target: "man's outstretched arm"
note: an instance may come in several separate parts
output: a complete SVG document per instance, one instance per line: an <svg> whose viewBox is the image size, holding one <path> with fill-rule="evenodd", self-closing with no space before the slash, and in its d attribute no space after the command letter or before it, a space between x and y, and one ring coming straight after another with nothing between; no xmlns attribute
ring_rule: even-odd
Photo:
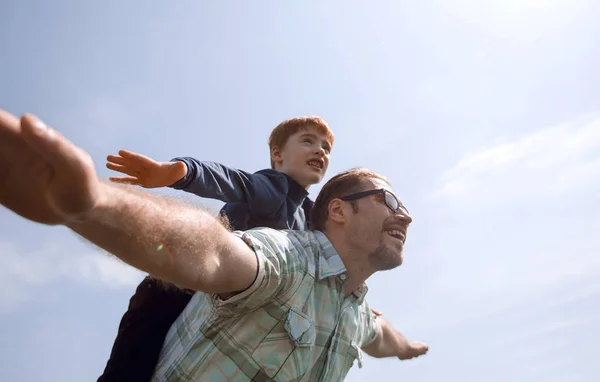
<svg viewBox="0 0 600 382"><path fill-rule="evenodd" d="M83 217L66 225L78 234L134 267L149 273L158 278L192 290L199 290L210 293L225 293L243 290L251 285L257 275L257 260L255 255L247 245L223 226L212 214L199 208L193 207L175 199L152 195L132 188L101 183L102 197L96 207Z"/></svg>
<svg viewBox="0 0 600 382"><path fill-rule="evenodd" d="M166 280L190 289L216 293L223 293L242 290L251 285L257 273L257 260L251 249L241 240L226 230L217 220L207 212L143 192L106 183L97 177L93 163L89 155L35 117L28 114L19 119L0 109L0 204L28 220L49 225L65 225L95 244L135 267Z"/></svg>

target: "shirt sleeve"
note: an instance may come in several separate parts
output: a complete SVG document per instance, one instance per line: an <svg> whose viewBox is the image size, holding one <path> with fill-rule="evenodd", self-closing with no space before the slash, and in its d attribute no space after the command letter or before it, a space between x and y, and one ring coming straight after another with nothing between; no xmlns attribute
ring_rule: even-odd
<svg viewBox="0 0 600 382"><path fill-rule="evenodd" d="M241 232L233 232L244 241L255 253L258 264L257 276L254 282L248 289L228 298L216 297L216 305L221 315L236 315L250 312L259 308L276 298L285 301L291 296L308 272L307 258L295 248L285 232L266 228L262 228Z"/></svg>
<svg viewBox="0 0 600 382"><path fill-rule="evenodd" d="M362 320L360 331L359 343L361 347L367 346L373 342L377 337L380 333L380 328L377 322L377 318L371 309L366 299L365 299L360 307Z"/></svg>
<svg viewBox="0 0 600 382"><path fill-rule="evenodd" d="M216 162L202 161L189 157L177 157L171 161L180 161L186 164L188 170L186 176L169 187L191 193L201 197L216 199L228 203L243 203L248 204L250 210L259 215L269 217L278 211L283 202L289 185L286 177L279 172L266 170L256 173L251 173L226 166Z"/></svg>

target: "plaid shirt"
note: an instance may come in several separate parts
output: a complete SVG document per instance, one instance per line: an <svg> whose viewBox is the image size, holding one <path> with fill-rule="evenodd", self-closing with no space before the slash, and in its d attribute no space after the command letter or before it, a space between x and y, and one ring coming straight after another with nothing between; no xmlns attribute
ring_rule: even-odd
<svg viewBox="0 0 600 382"><path fill-rule="evenodd" d="M345 296L343 289L347 277L344 265L332 245L322 233L317 231L279 231L267 228L236 232L255 252L259 267L256 280L249 289L226 300L201 292L196 293L188 305L169 330L153 377L153 381L334 381L342 381L355 361L362 367L362 352L360 348L374 340L379 332L376 320L364 298L367 291L365 283L352 294Z"/></svg>

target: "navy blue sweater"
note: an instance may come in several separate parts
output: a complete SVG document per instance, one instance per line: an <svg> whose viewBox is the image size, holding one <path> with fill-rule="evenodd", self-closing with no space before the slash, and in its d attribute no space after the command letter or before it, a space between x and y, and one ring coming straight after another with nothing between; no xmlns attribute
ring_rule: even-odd
<svg viewBox="0 0 600 382"><path fill-rule="evenodd" d="M199 161L193 158L185 157L179 157L172 160L184 162L187 166L188 171L185 177L170 187L189 192L201 197L216 199L227 202L220 212L227 216L233 229L238 230L245 230L257 227L268 227L276 229L287 229L304 230L308 229L309 216L313 203L308 197L308 192L288 175L271 169L262 170L255 173L250 173L209 161Z"/></svg>

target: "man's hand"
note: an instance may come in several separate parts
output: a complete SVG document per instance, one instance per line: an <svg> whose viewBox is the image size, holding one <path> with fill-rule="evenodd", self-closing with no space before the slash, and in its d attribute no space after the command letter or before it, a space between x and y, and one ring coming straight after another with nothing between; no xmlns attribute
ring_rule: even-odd
<svg viewBox="0 0 600 382"><path fill-rule="evenodd" d="M92 160L87 153L74 145L56 131L48 127L35 116L25 115L20 119L0 109L0 204L27 219L49 225L63 224L76 219L93 209L99 200L102 184L96 174Z"/></svg>
<svg viewBox="0 0 600 382"><path fill-rule="evenodd" d="M421 356L428 352L428 346L424 343L416 341L412 341L414 342L409 342L404 346L401 347L398 357L401 360L406 360Z"/></svg>
<svg viewBox="0 0 600 382"><path fill-rule="evenodd" d="M125 177L109 177L112 182L141 186L145 188L157 188L170 186L184 177L187 173L187 166L182 162L157 162L143 155L125 150L120 150L118 155L108 155L106 168L129 175Z"/></svg>
<svg viewBox="0 0 600 382"><path fill-rule="evenodd" d="M209 212L166 198L160 197L128 187L123 187L102 182L97 176L90 156L54 130L49 128L34 116L26 115L20 120L8 113L0 110L0 204L27 219L44 224L63 224L78 234L127 263L156 277L190 289L213 293L230 293L248 288L256 278L258 267L256 255L250 247L229 231Z"/></svg>
<svg viewBox="0 0 600 382"><path fill-rule="evenodd" d="M389 357L396 357L402 360L408 360L426 354L429 346L424 343L416 341L408 341L406 337L394 329L388 321L380 317L375 320L380 330L375 340L371 343L362 347L365 352L371 356L378 358Z"/></svg>

